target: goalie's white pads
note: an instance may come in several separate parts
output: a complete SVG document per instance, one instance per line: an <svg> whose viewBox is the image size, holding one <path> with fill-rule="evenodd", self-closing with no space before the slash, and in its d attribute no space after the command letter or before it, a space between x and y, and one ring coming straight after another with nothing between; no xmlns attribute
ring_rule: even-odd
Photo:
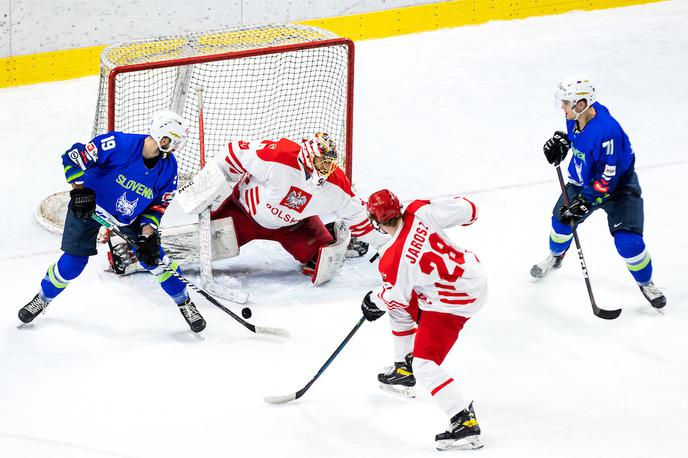
<svg viewBox="0 0 688 458"><path fill-rule="evenodd" d="M196 264L200 262L200 239L198 223L161 229L162 238L161 243L167 253L181 265ZM232 218L228 217L211 221L210 226L212 261L228 259L238 255L240 251L237 241Z"/></svg>
<svg viewBox="0 0 688 458"><path fill-rule="evenodd" d="M339 221L335 223L336 235L336 240L333 244L326 246L320 248L314 274L313 273L312 280L314 286L318 286L330 280L335 277L341 268L344 262L351 237L349 229Z"/></svg>
<svg viewBox="0 0 688 458"><path fill-rule="evenodd" d="M218 161L223 158L214 158L186 184L179 189L174 199L186 214L197 214L209 207L215 208L231 193L232 189L230 177L225 173L224 169Z"/></svg>

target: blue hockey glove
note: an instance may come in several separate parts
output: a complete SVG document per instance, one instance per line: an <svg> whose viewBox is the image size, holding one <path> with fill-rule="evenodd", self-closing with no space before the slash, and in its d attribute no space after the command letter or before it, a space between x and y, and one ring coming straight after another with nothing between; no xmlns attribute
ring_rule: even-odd
<svg viewBox="0 0 688 458"><path fill-rule="evenodd" d="M562 162L566 156L571 146L569 139L566 133L561 131L556 131L553 136L544 144L543 149L547 161L551 164L558 164Z"/></svg>
<svg viewBox="0 0 688 458"><path fill-rule="evenodd" d="M591 210L591 204L584 198L580 194L573 199L569 206L562 206L560 210L560 220L566 224L577 224L589 214Z"/></svg>
<svg viewBox="0 0 688 458"><path fill-rule="evenodd" d="M373 302L370 297L373 291L369 291L364 298L361 305L361 309L367 321L375 321L386 313L384 311L378 308L374 302Z"/></svg>

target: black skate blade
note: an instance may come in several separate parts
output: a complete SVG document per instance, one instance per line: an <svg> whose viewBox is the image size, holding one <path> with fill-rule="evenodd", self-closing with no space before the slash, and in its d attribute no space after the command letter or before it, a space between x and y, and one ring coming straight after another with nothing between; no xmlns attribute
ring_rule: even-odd
<svg viewBox="0 0 688 458"><path fill-rule="evenodd" d="M480 440L479 436L471 436L457 440L449 439L436 441L436 449L441 451L454 450L476 450L482 448L484 445Z"/></svg>
<svg viewBox="0 0 688 458"><path fill-rule="evenodd" d="M390 385L380 383L379 386L382 391L388 392L395 395L404 397L409 398L415 398L416 396L414 387L410 387Z"/></svg>

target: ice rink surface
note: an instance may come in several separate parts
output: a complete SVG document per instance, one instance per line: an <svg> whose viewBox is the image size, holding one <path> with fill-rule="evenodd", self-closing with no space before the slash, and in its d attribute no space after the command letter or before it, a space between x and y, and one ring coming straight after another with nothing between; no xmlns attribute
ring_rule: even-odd
<svg viewBox="0 0 688 458"><path fill-rule="evenodd" d="M403 200L462 193L476 202L481 214L474 226L449 231L456 242L477 253L489 273L489 304L467 325L445 364L467 397L474 400L486 447L474 455L484 457L684 457L688 404L688 303L685 178L688 171L686 149L688 86L688 1L673 1L648 5L505 22L357 43L354 181L362 197L381 187L391 187ZM244 248L240 257L217 265L223 280L250 292L255 324L287 328L292 334L289 340L255 336L201 298L195 299L209 326L201 337L192 335L175 307L146 273L119 279L104 271L106 260L102 252L33 325L18 329L17 310L32 298L47 267L59 257L59 237L40 228L32 215L42 198L65 187L59 156L71 143L90 139L98 80L91 78L0 90L0 153L5 172L1 183L0 272L5 285L0 316L0 456L8 458L293 457L435 457L434 435L444 430L448 421L422 387L416 400L399 399L377 389L376 373L392 362L391 336L386 318L365 325L303 399L285 406L265 405L263 396L292 393L307 383L359 318L361 297L379 282L375 266L363 259L347 263L340 277L315 290L290 256L270 243L255 243ZM553 103L554 86L562 78L580 70L595 80L600 100L624 126L634 146L645 203L645 239L655 265L655 282L669 298L663 315L650 308L617 255L602 213L593 215L579 230L597 302L604 308L624 307L619 319L609 322L593 317L578 262L571 252L562 269L538 284L529 281L529 267L546 256L550 210L559 192L555 172L542 156L542 143L565 122Z"/></svg>

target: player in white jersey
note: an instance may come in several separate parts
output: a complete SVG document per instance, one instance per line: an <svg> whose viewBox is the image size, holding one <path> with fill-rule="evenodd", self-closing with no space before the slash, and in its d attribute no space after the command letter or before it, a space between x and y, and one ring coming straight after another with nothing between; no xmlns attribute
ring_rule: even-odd
<svg viewBox="0 0 688 458"><path fill-rule="evenodd" d="M402 214L398 198L390 190L383 189L371 195L366 206L371 222L392 237L380 250L379 269L383 283L377 290L368 292L362 303L362 310L367 320L374 321L388 311L394 340L395 363L387 372L377 375L382 388L412 396L416 377L426 387L451 420L449 430L436 436L436 447L441 450L481 448L480 429L471 403L463 398L455 380L440 366L455 343L464 325L484 304L487 294L487 282L485 273L476 255L453 244L443 230L457 225L470 225L477 219L476 205L462 197L412 201Z"/></svg>
<svg viewBox="0 0 688 458"><path fill-rule="evenodd" d="M374 230L367 216L364 202L353 192L350 181L337 165L338 158L336 144L327 133L316 133L313 137L297 142L284 138L277 141L231 141L228 145L227 155L209 163L189 185L181 189L177 198L182 208L188 213L198 213L210 204L219 205L211 214L212 220L232 216L238 247L256 239L273 240L278 242L304 266L304 273L315 276L319 267L318 256L321 248L333 243L334 236L321 221L320 215L334 215L350 230L351 236L364 244L372 244L377 249L387 238ZM216 176L223 177L218 182Z"/></svg>

